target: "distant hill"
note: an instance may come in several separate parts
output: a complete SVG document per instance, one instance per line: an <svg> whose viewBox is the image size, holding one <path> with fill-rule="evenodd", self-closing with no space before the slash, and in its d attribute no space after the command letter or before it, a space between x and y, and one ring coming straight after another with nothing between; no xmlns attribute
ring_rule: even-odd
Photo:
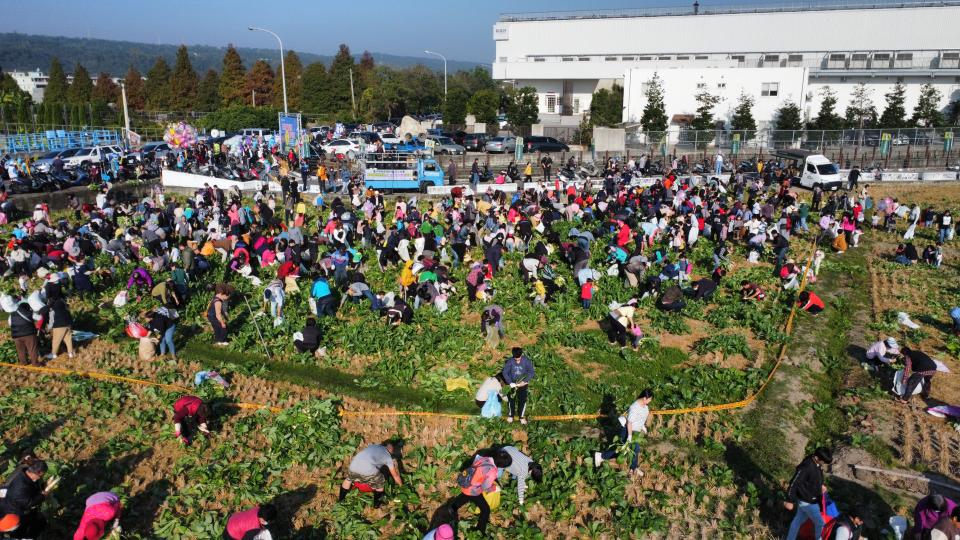
<svg viewBox="0 0 960 540"><path fill-rule="evenodd" d="M54 56L58 57L68 73L72 72L76 62L80 62L94 76L102 71L121 78L132 64L142 73L146 73L159 55L164 57L172 68L178 45L139 43L135 42L11 33L0 33L0 67L4 71L40 69L46 73ZM199 45L188 45L193 66L201 75L210 68L220 71L226 46L222 47ZM442 70L443 63L441 59L403 56L372 52L378 64L399 68L422 64L432 69ZM279 65L278 49L250 48L237 48L247 69L258 59L265 59L275 66ZM321 55L296 51L304 65L320 61L329 65L333 55ZM470 70L482 63L448 60L448 69L452 73L462 69ZM351 49L357 59L364 51Z"/></svg>

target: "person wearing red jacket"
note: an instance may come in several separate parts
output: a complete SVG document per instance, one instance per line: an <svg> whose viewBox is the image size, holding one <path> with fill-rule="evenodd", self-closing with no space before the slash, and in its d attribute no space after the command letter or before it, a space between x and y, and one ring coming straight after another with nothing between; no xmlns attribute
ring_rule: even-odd
<svg viewBox="0 0 960 540"><path fill-rule="evenodd" d="M199 397L188 395L184 395L177 400L174 405L174 420L175 435L185 444L190 444L191 441L185 433L185 428L184 424L187 419L196 422L198 431L208 435L207 420L208 408Z"/></svg>
<svg viewBox="0 0 960 540"><path fill-rule="evenodd" d="M820 313L825 307L824 302L815 293L808 291L802 291L798 297L797 306L806 311L814 315Z"/></svg>
<svg viewBox="0 0 960 540"><path fill-rule="evenodd" d="M271 534L267 527L276 517L276 510L274 506L269 504L265 504L232 514L228 519L223 536L224 540L272 540Z"/></svg>

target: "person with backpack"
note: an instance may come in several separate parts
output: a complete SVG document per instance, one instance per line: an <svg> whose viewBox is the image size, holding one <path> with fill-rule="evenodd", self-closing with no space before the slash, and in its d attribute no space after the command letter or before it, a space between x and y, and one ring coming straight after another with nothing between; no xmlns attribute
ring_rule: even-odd
<svg viewBox="0 0 960 540"><path fill-rule="evenodd" d="M272 540L272 536L267 527L276 517L277 513L276 508L270 504L264 504L236 513L229 516L223 536L224 540Z"/></svg>
<svg viewBox="0 0 960 540"><path fill-rule="evenodd" d="M512 356L505 361L502 374L505 381L515 393L509 401L509 414L507 418L507 423L512 423L515 417L519 416L521 424L528 424L525 416L530 382L534 379L535 373L534 366L531 360L523 353L523 349L515 346L512 350Z"/></svg>
<svg viewBox="0 0 960 540"><path fill-rule="evenodd" d="M191 441L187 434L186 423L191 422L196 423L198 432L205 434L209 434L207 423L208 408L200 398L192 395L183 395L173 405L174 413L173 417L175 436L184 444L189 445Z"/></svg>
<svg viewBox="0 0 960 540"><path fill-rule="evenodd" d="M856 540L860 538L860 532L863 524L862 513L859 509L841 514L825 525L820 536L823 540Z"/></svg>
<svg viewBox="0 0 960 540"><path fill-rule="evenodd" d="M461 492L449 502L451 508L456 512L465 504L472 503L480 510L479 518L475 529L484 535L490 516L490 508L483 494L492 493L497 490L496 482L501 470L509 467L512 463L512 459L508 453L500 451L492 452L479 452L473 459L470 465L461 471L457 477L457 483Z"/></svg>
<svg viewBox="0 0 960 540"><path fill-rule="evenodd" d="M814 528L814 538L821 538L824 522L821 512L821 502L825 492L823 466L832 463L832 453L828 448L818 447L813 454L806 457L797 467L787 492L787 499L783 504L788 511L796 510L796 514L790 524L786 540L796 540L802 525L808 520L812 521Z"/></svg>
<svg viewBox="0 0 960 540"><path fill-rule="evenodd" d="M625 414L618 418L621 427L620 438L625 445L629 445L633 453L630 468L630 475L644 476L642 471L638 467L640 448L639 442L634 441L634 434L639 433L647 434L647 424L649 417L649 405L653 398L653 393L651 389L644 389L630 406ZM614 458L617 454L617 448L612 448L594 453L594 466L599 468L603 461Z"/></svg>
<svg viewBox="0 0 960 540"><path fill-rule="evenodd" d="M352 458L346 472L346 477L341 485L338 500L343 501L351 489L357 483L374 492L374 508L381 507L386 479L384 468L388 471L395 483L399 486L403 485L395 457L399 456L400 445L393 441L387 441L382 444L372 444L358 453Z"/></svg>

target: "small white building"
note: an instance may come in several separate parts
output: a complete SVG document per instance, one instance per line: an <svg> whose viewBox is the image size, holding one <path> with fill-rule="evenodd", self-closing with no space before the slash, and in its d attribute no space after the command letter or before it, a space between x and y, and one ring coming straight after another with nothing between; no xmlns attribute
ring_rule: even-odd
<svg viewBox="0 0 960 540"><path fill-rule="evenodd" d="M616 10L606 11L503 14L494 27L496 54L493 64L493 78L520 86L535 86L539 97L541 123L548 125L576 125L589 108L594 91L617 84L624 86L624 122L637 122L645 104L643 87L656 71L663 80L668 118L694 114L696 106L694 95L702 88L721 98L714 115L727 121L742 91L756 100L753 114L761 128L773 119L773 113L787 98L797 103L809 120L817 114L824 85L838 94L837 112L842 116L856 84L866 83L879 114L884 110L884 96L898 80L906 86L906 109L911 113L923 84L932 83L943 94L941 108L960 98L960 38L955 30L960 24L960 0L879 2L856 1L819 7L807 2L797 7L755 5L711 7L706 3L685 8Z"/></svg>

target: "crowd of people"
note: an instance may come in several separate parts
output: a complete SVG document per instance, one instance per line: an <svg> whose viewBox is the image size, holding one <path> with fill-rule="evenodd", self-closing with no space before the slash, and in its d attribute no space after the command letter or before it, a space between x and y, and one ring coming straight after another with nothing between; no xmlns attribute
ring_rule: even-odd
<svg viewBox="0 0 960 540"><path fill-rule="evenodd" d="M794 259L796 238L806 236L840 253L858 246L866 211L874 204L865 185L860 191L826 195L815 189L810 204L774 175L734 174L727 183L668 174L649 185L635 185L632 164L609 160L599 181L578 185L548 178L537 188L510 194L491 187L469 191L457 185L449 196L430 201L399 197L392 200L344 175L340 194L304 197L301 188L313 174L324 187L326 169L307 170L295 154L282 155L254 142L235 148L200 147L178 159L221 161L231 155L245 164L268 161L267 174L276 165L282 189L278 199L264 187L250 198L209 184L188 197L170 196L159 189L139 200L126 200L107 184L94 205L75 206L73 219L52 220L45 204L14 226L0 270L16 281L15 293L2 296L19 362L39 365L60 355L63 343L69 360L80 332L74 331L65 293L93 296L118 283L126 284L105 306L148 306L127 327L128 334L140 340L139 356L148 360L158 354L176 358L178 326L185 306L200 290L214 293L204 312L214 346L229 346L235 285L246 279L261 291L265 313L279 326L291 297L305 298L311 313L302 330L291 337L290 351L323 355L325 338L317 320L335 316L344 302L366 303L389 326L412 324L417 310L430 309L442 313L455 301L481 306L480 334L492 350L506 337L505 307L495 303L499 278L515 270L529 288L531 304L546 309L561 295L576 296L585 310L604 292L598 283L604 275L619 278L632 290L629 299L603 298L609 309L604 324L611 344L637 347L645 335L638 321L638 300L652 297L658 310L675 314L691 300L710 302L728 273L732 250L740 250L750 264L768 263L784 292L799 290L802 282L815 280L824 253L819 250L810 269ZM437 540L455 536L458 508L471 503L480 509L478 529L485 530L491 512L489 499L503 470L516 477L521 504L528 479L538 480L544 472L539 464L510 443L475 453L457 481L461 492L436 513L430 532ZM515 346L500 371L485 380L474 396L485 417L498 417L504 402L507 422L528 423L527 406L536 383L534 361ZM354 489L374 492L374 504L381 504L387 478L403 483L396 461L401 445L390 442L365 448L350 463L341 486L341 499ZM643 389L620 418L621 431L614 444L592 455L596 467L617 455L617 446L632 454L630 474L641 476L638 460L654 392ZM187 444L195 434L207 434L207 407L196 396L184 396L174 404L175 435ZM225 538L270 538L264 531L276 512L265 504L231 516ZM932 373L923 353L905 348L907 389L929 389ZM938 226L940 242L951 240L955 226L948 214L920 210L910 226ZM810 514L816 489L795 480L789 496L798 516ZM876 206L873 225L886 227L905 212L895 200L881 200ZM371 264L398 274L396 285L377 291L364 274ZM828 307L812 290L804 290L794 297L797 307L815 316ZM738 285L744 303L766 302L771 291L747 279ZM695 269L690 251L705 238L713 248L712 265ZM37 507L38 493L31 492L30 505L4 508L25 523L36 523L26 509ZM802 467L805 479L830 458L821 452ZM506 252L522 253L518 268L508 269ZM882 360L893 354L890 341L872 353ZM49 353L42 356L40 338L50 333ZM575 222L564 236L553 224ZM109 520L90 517L96 531ZM35 485L42 471L25 472ZM812 211L820 215L816 226L808 223ZM462 283L453 274L461 268L467 273ZM133 268L129 274L117 275L116 268Z"/></svg>

